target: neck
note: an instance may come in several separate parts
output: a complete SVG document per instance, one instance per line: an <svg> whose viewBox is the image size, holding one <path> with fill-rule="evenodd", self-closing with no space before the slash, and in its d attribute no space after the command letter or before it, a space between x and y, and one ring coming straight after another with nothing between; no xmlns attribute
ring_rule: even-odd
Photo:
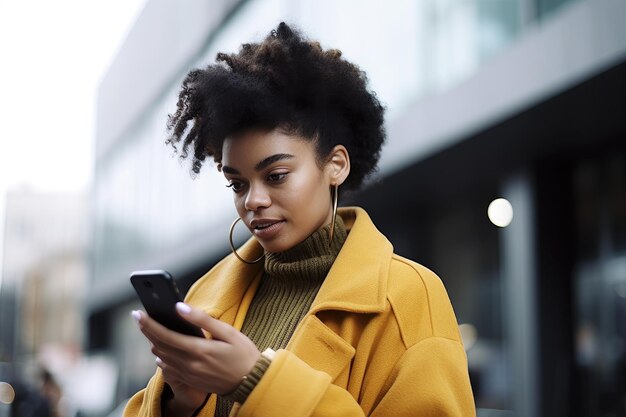
<svg viewBox="0 0 626 417"><path fill-rule="evenodd" d="M329 238L330 224L323 227L315 232L302 242L292 248L282 252L276 253L266 253L265 262L265 270L272 278L279 279L282 277L292 280L297 276L305 275L310 279L316 281L324 279L341 248L347 236L347 233L343 222L341 218L337 216L332 243Z"/></svg>

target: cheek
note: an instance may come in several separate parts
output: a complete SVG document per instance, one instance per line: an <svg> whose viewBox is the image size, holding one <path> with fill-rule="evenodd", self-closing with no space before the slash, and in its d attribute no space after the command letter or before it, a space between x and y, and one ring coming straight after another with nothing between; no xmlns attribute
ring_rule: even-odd
<svg viewBox="0 0 626 417"><path fill-rule="evenodd" d="M303 207L303 209L312 209L325 203L325 199L326 193L329 193L328 188L325 184L324 178L320 175L316 176L311 175L310 177L304 177L299 179L301 180L295 183L290 194L290 197L294 204Z"/></svg>
<svg viewBox="0 0 626 417"><path fill-rule="evenodd" d="M243 218L246 212L245 205L245 195L244 193L236 194L238 193L233 193L233 199L234 205L239 216Z"/></svg>

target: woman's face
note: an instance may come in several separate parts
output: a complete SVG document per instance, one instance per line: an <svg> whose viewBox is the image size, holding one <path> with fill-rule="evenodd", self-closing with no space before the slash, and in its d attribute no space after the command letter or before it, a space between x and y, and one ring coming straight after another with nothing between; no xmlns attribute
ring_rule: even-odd
<svg viewBox="0 0 626 417"><path fill-rule="evenodd" d="M275 129L270 131L262 130L252 130L236 136L227 138L223 145L222 170L233 192L235 206L240 217L267 252L281 252L291 248L331 221L332 210L331 205L330 186L333 180L333 164L329 163L320 168L317 162L314 143L296 136L290 136Z"/></svg>

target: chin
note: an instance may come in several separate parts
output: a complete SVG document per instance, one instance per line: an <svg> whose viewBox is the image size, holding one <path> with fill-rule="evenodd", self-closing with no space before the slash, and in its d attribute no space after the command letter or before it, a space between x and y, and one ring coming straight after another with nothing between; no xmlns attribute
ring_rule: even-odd
<svg viewBox="0 0 626 417"><path fill-rule="evenodd" d="M288 248L282 245L271 244L265 245L262 244L262 246L266 252L274 253L278 253L283 252L288 249Z"/></svg>
<svg viewBox="0 0 626 417"><path fill-rule="evenodd" d="M295 244L290 244L287 242L273 241L275 242L259 242L266 252L277 253L283 252L295 246Z"/></svg>

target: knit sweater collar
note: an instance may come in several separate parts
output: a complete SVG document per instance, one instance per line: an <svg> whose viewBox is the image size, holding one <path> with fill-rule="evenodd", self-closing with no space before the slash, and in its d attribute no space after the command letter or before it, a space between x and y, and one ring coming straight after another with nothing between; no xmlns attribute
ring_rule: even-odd
<svg viewBox="0 0 626 417"><path fill-rule="evenodd" d="M291 281L307 281L311 283L321 283L327 275L347 236L347 232L343 220L337 215L335 226L334 237L332 243L329 242L329 236L330 224L319 229L303 241L292 248L283 252L276 253L266 252L265 261L265 270L266 274L277 280L283 279Z"/></svg>

